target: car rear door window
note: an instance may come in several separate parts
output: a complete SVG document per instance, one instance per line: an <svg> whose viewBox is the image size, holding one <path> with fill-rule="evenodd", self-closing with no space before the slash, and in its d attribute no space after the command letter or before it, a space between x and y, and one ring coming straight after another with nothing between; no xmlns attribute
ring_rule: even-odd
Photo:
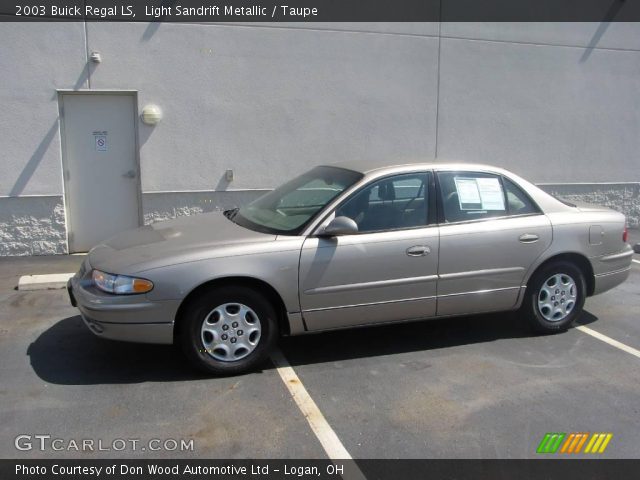
<svg viewBox="0 0 640 480"><path fill-rule="evenodd" d="M511 215L524 215L540 213L539 209L526 193L514 183L506 177L503 177L503 184L505 189L509 213Z"/></svg>
<svg viewBox="0 0 640 480"><path fill-rule="evenodd" d="M508 215L505 193L501 176L482 172L438 172L438 179L441 198L443 221L449 223L499 217Z"/></svg>

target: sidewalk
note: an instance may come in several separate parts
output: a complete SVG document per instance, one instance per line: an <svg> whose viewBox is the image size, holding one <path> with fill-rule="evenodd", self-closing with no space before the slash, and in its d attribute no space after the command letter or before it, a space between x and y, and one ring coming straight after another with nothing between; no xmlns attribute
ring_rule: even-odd
<svg viewBox="0 0 640 480"><path fill-rule="evenodd" d="M86 255L55 255L53 256L35 256L13 257L0 257L0 295L12 290L18 285L18 281L21 276L26 275L66 273L77 272Z"/></svg>

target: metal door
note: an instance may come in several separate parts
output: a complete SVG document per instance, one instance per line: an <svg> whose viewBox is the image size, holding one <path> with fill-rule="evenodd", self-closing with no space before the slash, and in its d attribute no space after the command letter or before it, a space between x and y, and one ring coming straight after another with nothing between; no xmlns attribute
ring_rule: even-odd
<svg viewBox="0 0 640 480"><path fill-rule="evenodd" d="M359 227L358 234L330 238L308 237L303 244L300 260L300 301L304 320L309 331L429 317L435 315L439 240L437 226L428 226L428 211L434 219L433 201L435 197L430 173L419 171L385 177L369 183L340 205L333 214L352 218Z"/></svg>
<svg viewBox="0 0 640 480"><path fill-rule="evenodd" d="M66 205L70 252L84 252L101 241L121 231L139 226L139 188L135 122L136 107L134 94L98 93L64 93L59 96L61 117L61 133L63 145L63 162Z"/></svg>
<svg viewBox="0 0 640 480"><path fill-rule="evenodd" d="M436 311L436 297L438 250L438 226L396 232L384 232L338 237L330 239L318 238L306 238L302 249L300 261L300 300L304 319L308 330L319 330L385 322L423 318L434 316ZM419 246L422 250L417 252Z"/></svg>
<svg viewBox="0 0 640 480"><path fill-rule="evenodd" d="M438 177L443 208L440 233L438 296L437 315L446 315L475 313L507 310L515 306L519 295L524 289L524 278L527 271L540 255L550 246L552 239L551 223L545 215L532 209L520 213L512 208L511 196L506 196L501 177L491 173L470 171L466 172L439 172Z"/></svg>

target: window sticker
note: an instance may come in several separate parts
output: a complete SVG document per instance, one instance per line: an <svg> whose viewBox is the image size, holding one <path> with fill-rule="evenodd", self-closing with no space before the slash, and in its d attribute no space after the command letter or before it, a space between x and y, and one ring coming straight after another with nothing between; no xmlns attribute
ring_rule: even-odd
<svg viewBox="0 0 640 480"><path fill-rule="evenodd" d="M498 178L476 178L482 202L482 210L505 210L504 195L500 182Z"/></svg>
<svg viewBox="0 0 640 480"><path fill-rule="evenodd" d="M504 195L499 179L495 178L477 178L455 177L455 181L459 204L462 211L471 210L483 210L488 211L505 210Z"/></svg>
<svg viewBox="0 0 640 480"><path fill-rule="evenodd" d="M472 178L455 177L454 179L458 196L459 205L461 210L476 210L481 209L482 205L481 200L480 193L476 179Z"/></svg>

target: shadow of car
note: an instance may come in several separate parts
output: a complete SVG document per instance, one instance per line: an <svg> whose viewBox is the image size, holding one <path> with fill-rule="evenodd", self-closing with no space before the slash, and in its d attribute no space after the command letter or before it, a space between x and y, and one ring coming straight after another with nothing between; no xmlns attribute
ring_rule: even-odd
<svg viewBox="0 0 640 480"><path fill-rule="evenodd" d="M66 385L119 384L203 380L211 377L193 370L178 349L170 345L161 345L126 343L101 339L94 336L84 328L80 315L63 319L46 330L29 346L27 351L33 370L40 378L48 383ZM443 349L470 344L487 343L502 339L532 337L512 313L462 317L455 320L445 319L337 331L282 339L279 345L292 366L297 366ZM584 311L577 323L584 325L597 321L597 317ZM271 362L265 362L263 369L273 369Z"/></svg>

